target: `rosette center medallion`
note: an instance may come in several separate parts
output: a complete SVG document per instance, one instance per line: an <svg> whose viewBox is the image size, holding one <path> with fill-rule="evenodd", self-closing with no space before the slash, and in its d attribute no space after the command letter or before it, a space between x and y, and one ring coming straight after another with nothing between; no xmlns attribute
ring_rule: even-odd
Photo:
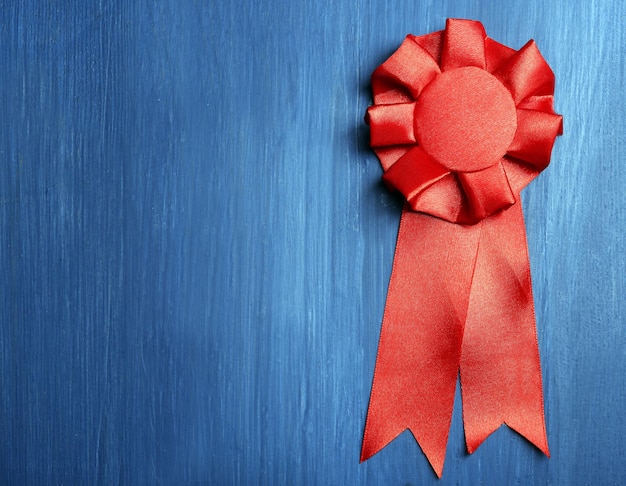
<svg viewBox="0 0 626 486"><path fill-rule="evenodd" d="M427 154L436 162L449 170L459 172L472 172L487 168L497 163L505 153L513 140L517 127L517 120L515 103L509 91L496 77L482 69L471 66L454 69L437 75L431 83L426 86L417 100L414 118L415 132L418 143Z"/></svg>

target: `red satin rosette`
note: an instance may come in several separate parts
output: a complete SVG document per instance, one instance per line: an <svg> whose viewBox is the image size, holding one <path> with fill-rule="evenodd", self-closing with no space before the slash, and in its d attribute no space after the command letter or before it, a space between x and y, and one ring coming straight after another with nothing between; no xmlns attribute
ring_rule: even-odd
<svg viewBox="0 0 626 486"><path fill-rule="evenodd" d="M396 52L372 73L373 103L365 117L371 128L371 144L384 170L383 180L390 188L400 191L405 198L384 317L361 456L365 461L406 429L410 429L439 477L442 473L457 377L460 370L466 443L470 454L504 422L549 455L545 429L541 376L525 230L519 192L548 165L555 138L562 133L562 118L553 109L554 75L532 40L517 51L488 38L480 22L448 19L445 30L422 36L409 35Z"/></svg>

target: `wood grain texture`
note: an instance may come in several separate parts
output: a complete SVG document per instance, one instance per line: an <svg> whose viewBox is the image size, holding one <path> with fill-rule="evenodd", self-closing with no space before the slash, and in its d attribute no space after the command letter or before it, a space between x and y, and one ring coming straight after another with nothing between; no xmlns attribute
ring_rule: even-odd
<svg viewBox="0 0 626 486"><path fill-rule="evenodd" d="M0 160L0 267L3 273L0 312L0 484L622 484L626 479L626 417L626 286L624 249L626 172L625 39L626 4L618 0L569 2L354 0L337 2L142 0L72 2L24 1L0 3ZM444 28L446 16L482 20L490 36L517 49L533 37L557 75L557 110L565 116L565 135L556 142L551 166L522 194L527 222L544 382L548 434L553 457L548 460L512 431L500 428L470 457L465 451L458 392L443 479L439 482L408 432L363 465L358 459L401 203L381 186L379 162L368 148L363 115L370 101L369 78L373 69L395 50L407 33L421 34Z"/></svg>

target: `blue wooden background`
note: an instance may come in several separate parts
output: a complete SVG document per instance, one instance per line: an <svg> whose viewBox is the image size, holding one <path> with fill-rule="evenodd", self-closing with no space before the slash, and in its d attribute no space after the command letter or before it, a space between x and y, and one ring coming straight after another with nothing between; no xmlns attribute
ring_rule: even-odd
<svg viewBox="0 0 626 486"><path fill-rule="evenodd" d="M461 0L242 1L130 0L64 2L43 1L0 1L0 271L0 484L526 484L609 485L626 483L626 261L625 255L626 119L626 3L621 1ZM551 166L523 193L536 304L551 460L503 427L470 456L465 451L458 393L443 478L439 482L408 431L368 462L359 465L359 454L401 205L378 181L382 171L369 147L363 115L370 101L369 75L410 33L421 34L444 28L446 16L478 19L493 38L517 49L533 37L557 76L556 109L565 116L565 134L556 143Z"/></svg>

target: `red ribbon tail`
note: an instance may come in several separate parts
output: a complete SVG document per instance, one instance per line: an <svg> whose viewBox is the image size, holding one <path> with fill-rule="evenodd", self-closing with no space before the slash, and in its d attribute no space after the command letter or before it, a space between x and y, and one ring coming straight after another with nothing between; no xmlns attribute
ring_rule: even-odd
<svg viewBox="0 0 626 486"><path fill-rule="evenodd" d="M361 461L365 461L385 446L406 429L410 429L436 473L441 478L453 406L460 359L462 338L480 230L480 225L470 226L459 225L404 209L402 215L381 333L361 456Z"/></svg>
<svg viewBox="0 0 626 486"><path fill-rule="evenodd" d="M406 429L410 429L438 476L442 474L452 412L458 370L461 374L464 424L468 451L472 453L489 435L503 424L507 424L549 456L544 417L541 374L526 237L521 204L517 204L472 226L459 225L419 213L403 210L384 316L360 461L365 461L384 447Z"/></svg>
<svg viewBox="0 0 626 486"><path fill-rule="evenodd" d="M544 416L541 372L525 228L521 204L517 203L510 208L484 220L475 267L463 340L460 371L461 379L464 423L467 447L470 454L494 431L504 422L549 456Z"/></svg>

